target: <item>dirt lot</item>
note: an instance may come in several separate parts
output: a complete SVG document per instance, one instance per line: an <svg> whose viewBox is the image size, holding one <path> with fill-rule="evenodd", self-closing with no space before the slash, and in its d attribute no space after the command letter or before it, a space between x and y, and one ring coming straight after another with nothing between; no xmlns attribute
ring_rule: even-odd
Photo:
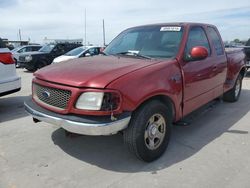
<svg viewBox="0 0 250 188"><path fill-rule="evenodd" d="M240 100L236 103L213 102L190 117L191 125L183 127L177 126L173 127L172 138L168 149L160 159L152 163L145 163L138 160L125 149L121 135L97 137L83 136L73 138L65 136L64 130L55 126L44 123L34 124L30 116L25 113L22 102L31 94L31 84L32 74L18 68L18 73L22 78L22 90L15 94L0 98L0 188L26 188L89 187L193 187L220 187L249 187L250 181L250 112L250 74L244 79L243 88Z"/></svg>

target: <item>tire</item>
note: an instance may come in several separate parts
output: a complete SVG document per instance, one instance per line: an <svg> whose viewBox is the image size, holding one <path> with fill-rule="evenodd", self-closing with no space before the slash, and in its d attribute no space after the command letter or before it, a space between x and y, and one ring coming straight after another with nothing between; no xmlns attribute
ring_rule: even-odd
<svg viewBox="0 0 250 188"><path fill-rule="evenodd" d="M165 151L168 145L170 137L171 132L172 118L172 113L170 109L165 105L159 101L153 100L143 105L137 110L133 114L128 128L124 132L123 137L124 135L124 142L132 153L136 155L136 157L143 161L150 162L155 160L161 156Z"/></svg>
<svg viewBox="0 0 250 188"><path fill-rule="evenodd" d="M239 98L241 93L242 83L243 76L240 74L239 74L236 80L234 87L223 95L223 100L227 102L234 102L238 101Z"/></svg>

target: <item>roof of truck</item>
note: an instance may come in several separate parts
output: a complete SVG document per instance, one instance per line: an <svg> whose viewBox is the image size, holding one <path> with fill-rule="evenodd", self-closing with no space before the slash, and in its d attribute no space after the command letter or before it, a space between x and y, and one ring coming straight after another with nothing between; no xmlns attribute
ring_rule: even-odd
<svg viewBox="0 0 250 188"><path fill-rule="evenodd" d="M161 23L151 24L141 25L133 27L130 28L134 28L139 27L156 26L181 26L196 25L207 26L211 26L215 27L214 25L205 23L188 22L170 22L168 23Z"/></svg>

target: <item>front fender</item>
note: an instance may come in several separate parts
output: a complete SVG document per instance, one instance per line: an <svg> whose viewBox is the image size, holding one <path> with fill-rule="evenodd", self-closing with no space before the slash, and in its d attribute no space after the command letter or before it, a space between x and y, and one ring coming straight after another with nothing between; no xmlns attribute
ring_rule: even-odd
<svg viewBox="0 0 250 188"><path fill-rule="evenodd" d="M123 111L134 111L142 104L146 101L156 96L165 96L169 98L172 102L176 110L175 112L176 116L175 118L176 120L180 118L182 114L181 112L182 92L182 80L181 73L177 60L168 61L151 65L125 75L114 81L109 84L106 88L119 90L121 93L123 98L123 102L122 107ZM180 79L174 79L178 77Z"/></svg>

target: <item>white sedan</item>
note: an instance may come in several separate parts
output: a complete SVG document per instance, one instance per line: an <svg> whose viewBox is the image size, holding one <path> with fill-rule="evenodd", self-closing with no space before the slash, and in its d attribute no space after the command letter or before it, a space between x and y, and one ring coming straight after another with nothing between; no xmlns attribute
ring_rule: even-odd
<svg viewBox="0 0 250 188"><path fill-rule="evenodd" d="M11 52L6 48L0 48L0 96L2 96L16 92L20 90L21 88L21 79L16 73L15 61L14 60Z"/></svg>
<svg viewBox="0 0 250 188"><path fill-rule="evenodd" d="M57 63L68 60L72 59L76 59L77 58L91 56L98 55L100 52L100 47L92 46L83 46L76 48L70 51L65 54L54 59L52 63Z"/></svg>

